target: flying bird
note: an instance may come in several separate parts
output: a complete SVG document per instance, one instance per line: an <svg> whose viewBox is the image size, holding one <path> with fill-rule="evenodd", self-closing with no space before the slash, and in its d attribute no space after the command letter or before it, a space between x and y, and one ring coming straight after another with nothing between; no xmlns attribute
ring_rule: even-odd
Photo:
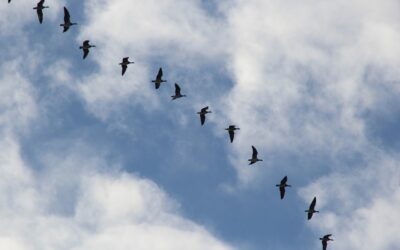
<svg viewBox="0 0 400 250"><path fill-rule="evenodd" d="M160 68L157 75L155 80L153 80L151 81L155 83L155 88L157 89L159 88L161 83L166 82L166 80L162 80L163 73L162 68Z"/></svg>
<svg viewBox="0 0 400 250"><path fill-rule="evenodd" d="M308 219L309 221L312 217L314 213L319 213L319 211L315 210L316 202L316 198L315 196L311 203L308 210L306 210L304 211L308 213Z"/></svg>
<svg viewBox="0 0 400 250"><path fill-rule="evenodd" d="M250 161L249 165L251 165L259 161L263 161L262 159L258 159L257 157L258 153L255 147L253 145L252 148L252 158L247 160Z"/></svg>
<svg viewBox="0 0 400 250"><path fill-rule="evenodd" d="M128 64L132 64L135 62L131 62L127 59L129 59L129 57L125 57L120 64L122 68L122 75L124 75L126 71Z"/></svg>
<svg viewBox="0 0 400 250"><path fill-rule="evenodd" d="M175 84L175 95L170 97L172 97L172 100L174 100L182 97L186 97L186 95L182 95L181 93L181 89L179 85L176 83Z"/></svg>
<svg viewBox="0 0 400 250"><path fill-rule="evenodd" d="M327 248L328 241L333 241L333 239L329 238L333 235L332 234L328 234L319 239L322 241L323 250L326 250Z"/></svg>
<svg viewBox="0 0 400 250"><path fill-rule="evenodd" d="M203 125L205 121L206 117L207 112L208 113L212 113L213 112L209 111L208 110L209 107L207 106L203 108L202 108L200 112L198 112L196 113L200 115L201 125Z"/></svg>
<svg viewBox="0 0 400 250"><path fill-rule="evenodd" d="M286 175L281 181L280 184L275 185L278 187L279 187L280 192L280 196L282 200L283 199L285 194L285 188L287 187L291 187L291 185L288 185L287 182L288 179Z"/></svg>
<svg viewBox="0 0 400 250"><path fill-rule="evenodd" d="M83 58L84 60L87 56L89 52L89 49L92 47L96 47L95 45L91 45L89 44L89 40L86 40L84 41L82 46L80 46L80 49L82 49L84 54L83 53Z"/></svg>
<svg viewBox="0 0 400 250"><path fill-rule="evenodd" d="M235 130L240 130L240 128L238 128L234 125L231 125L227 128L224 129L227 130L229 134L231 144L233 142L234 138Z"/></svg>
<svg viewBox="0 0 400 250"><path fill-rule="evenodd" d="M70 20L70 16L69 12L65 6L64 9L64 23L59 25L62 26L64 28L63 31L64 32L66 32L71 26L76 25L78 24L76 23L72 23Z"/></svg>
<svg viewBox="0 0 400 250"><path fill-rule="evenodd" d="M37 15L40 23L42 23L43 19L43 9L48 8L49 8L49 6L45 6L43 5L45 1L46 0L42 0L38 2L36 7L32 8L35 9L36 9Z"/></svg>

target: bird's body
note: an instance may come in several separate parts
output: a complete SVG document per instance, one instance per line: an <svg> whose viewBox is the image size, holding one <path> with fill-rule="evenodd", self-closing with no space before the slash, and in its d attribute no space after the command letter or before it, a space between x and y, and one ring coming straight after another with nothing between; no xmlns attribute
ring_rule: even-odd
<svg viewBox="0 0 400 250"><path fill-rule="evenodd" d="M258 159L257 157L258 153L255 147L253 145L252 148L252 158L247 160L250 161L249 165L251 165L259 161L263 161L262 159Z"/></svg>
<svg viewBox="0 0 400 250"><path fill-rule="evenodd" d="M45 0L42 0L38 2L36 7L32 8L36 10L39 21L39 23L42 23L43 21L43 9L48 8L49 8L49 6L45 6L43 5Z"/></svg>
<svg viewBox="0 0 400 250"><path fill-rule="evenodd" d="M163 73L162 68L160 68L157 75L155 80L152 80L153 83L155 83L155 88L158 89L160 87L161 83L166 82L166 80L162 80Z"/></svg>
<svg viewBox="0 0 400 250"><path fill-rule="evenodd" d="M304 211L308 213L307 219L308 218L309 221L312 217L314 213L319 213L319 211L315 210L316 202L316 198L315 196L311 203L308 210L306 210Z"/></svg>
<svg viewBox="0 0 400 250"><path fill-rule="evenodd" d="M323 250L326 250L327 248L328 241L333 241L333 239L329 238L333 235L332 234L328 234L319 239L322 241Z"/></svg>
<svg viewBox="0 0 400 250"><path fill-rule="evenodd" d="M286 175L281 181L280 184L275 185L278 187L279 187L280 192L280 196L282 200L283 199L285 194L285 188L287 187L291 187L291 185L288 185L287 182L288 179Z"/></svg>
<svg viewBox="0 0 400 250"><path fill-rule="evenodd" d="M92 47L96 47L95 45L91 45L89 44L89 40L86 40L84 41L82 46L80 46L80 49L82 49L84 53L83 55L83 59L85 59L87 56L89 52L89 49Z"/></svg>
<svg viewBox="0 0 400 250"><path fill-rule="evenodd" d="M200 110L201 111L196 113L200 115L201 125L203 125L205 121L206 117L207 112L208 113L212 113L213 112L209 111L208 110L209 107L207 106L203 108Z"/></svg>
<svg viewBox="0 0 400 250"><path fill-rule="evenodd" d="M129 59L129 57L125 57L120 64L122 68L122 75L124 75L126 71L127 67L129 64L133 64L135 62L130 62Z"/></svg>
<svg viewBox="0 0 400 250"><path fill-rule="evenodd" d="M240 130L240 128L238 128L234 125L231 125L227 128L224 129L227 130L229 134L231 144L233 142L234 138L235 130Z"/></svg>
<svg viewBox="0 0 400 250"><path fill-rule="evenodd" d="M181 93L181 89L179 85L176 83L175 84L175 95L170 97L172 97L172 100L174 100L182 97L186 97L186 95L182 95Z"/></svg>
<svg viewBox="0 0 400 250"><path fill-rule="evenodd" d="M70 20L70 16L69 12L65 6L64 9L64 23L59 25L63 27L63 32L66 32L71 26L76 25L78 24L76 23L72 23Z"/></svg>

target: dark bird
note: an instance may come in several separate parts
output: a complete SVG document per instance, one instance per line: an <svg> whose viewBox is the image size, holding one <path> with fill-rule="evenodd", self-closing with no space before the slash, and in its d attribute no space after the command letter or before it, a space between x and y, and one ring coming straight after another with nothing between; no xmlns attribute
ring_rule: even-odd
<svg viewBox="0 0 400 250"><path fill-rule="evenodd" d="M87 56L89 52L89 49L92 47L96 47L95 45L91 45L89 44L89 40L86 40L84 41L82 46L80 46L80 49L82 49L84 53L83 55L83 59L85 59Z"/></svg>
<svg viewBox="0 0 400 250"><path fill-rule="evenodd" d="M46 0L42 0L38 2L36 7L32 8L35 9L36 9L38 18L40 23L42 23L43 19L43 9L48 8L49 8L49 6L45 6L43 5L45 1Z"/></svg>
<svg viewBox="0 0 400 250"><path fill-rule="evenodd" d="M122 75L124 75L126 71L128 64L132 64L135 62L131 62L127 59L129 59L129 57L125 57L120 64L122 68Z"/></svg>
<svg viewBox="0 0 400 250"><path fill-rule="evenodd" d="M175 95L170 97L172 97L172 100L174 100L182 97L186 97L186 95L182 95L181 93L181 89L179 85L176 83L175 84Z"/></svg>
<svg viewBox="0 0 400 250"><path fill-rule="evenodd" d="M234 138L235 130L240 130L240 128L238 128L234 125L231 125L227 128L224 129L227 130L229 134L231 144L233 142Z"/></svg>
<svg viewBox="0 0 400 250"><path fill-rule="evenodd" d="M155 88L157 89L159 88L161 83L166 82L166 80L162 80L163 73L162 68L160 68L157 75L155 80L153 80L151 81L155 83Z"/></svg>
<svg viewBox="0 0 400 250"><path fill-rule="evenodd" d="M278 187L279 187L280 192L280 196L282 200L283 199L285 194L285 188L287 187L291 187L291 185L288 185L287 182L288 179L286 175L281 181L280 184L275 185Z"/></svg>
<svg viewBox="0 0 400 250"><path fill-rule="evenodd" d="M309 221L312 217L314 213L319 213L319 211L315 210L316 202L316 198L315 196L311 203L308 210L306 210L304 211L308 213L308 219Z"/></svg>
<svg viewBox="0 0 400 250"><path fill-rule="evenodd" d="M213 113L210 111L208 111L208 107L209 109L208 105L207 107L202 108L200 112L198 112L196 113L200 115L201 125L203 125L205 121L206 117L207 112L208 113Z"/></svg>
<svg viewBox="0 0 400 250"><path fill-rule="evenodd" d="M253 145L252 148L252 158L247 160L250 161L249 165L251 165L259 161L263 161L262 159L258 159L257 157L258 153L255 147Z"/></svg>
<svg viewBox="0 0 400 250"><path fill-rule="evenodd" d="M329 238L333 235L332 234L328 234L319 239L322 241L323 250L326 250L327 248L328 241L332 241L334 240Z"/></svg>
<svg viewBox="0 0 400 250"><path fill-rule="evenodd" d="M63 32L66 32L71 26L76 25L78 24L76 23L72 23L70 20L70 16L69 12L65 6L64 8L64 24L60 24L64 29L63 28Z"/></svg>

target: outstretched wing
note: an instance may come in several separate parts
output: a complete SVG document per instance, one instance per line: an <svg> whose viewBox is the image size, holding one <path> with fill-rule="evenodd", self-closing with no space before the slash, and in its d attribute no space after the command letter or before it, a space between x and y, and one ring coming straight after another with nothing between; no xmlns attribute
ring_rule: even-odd
<svg viewBox="0 0 400 250"><path fill-rule="evenodd" d="M160 82L159 81L155 81L155 89L158 89L160 86Z"/></svg>
<svg viewBox="0 0 400 250"><path fill-rule="evenodd" d="M41 0L38 2L38 6L41 5L43 5L45 1L46 0Z"/></svg>
<svg viewBox="0 0 400 250"><path fill-rule="evenodd" d="M203 125L205 121L205 117L206 118L205 114L200 114L201 125Z"/></svg>
<svg viewBox="0 0 400 250"><path fill-rule="evenodd" d="M314 210L315 208L316 202L316 198L315 196L310 205L309 211L310 210Z"/></svg>
<svg viewBox="0 0 400 250"><path fill-rule="evenodd" d="M70 23L70 16L69 12L65 6L64 8L64 23Z"/></svg>
<svg viewBox="0 0 400 250"><path fill-rule="evenodd" d="M89 40L85 40L83 43L83 47L88 47L89 45Z"/></svg>
<svg viewBox="0 0 400 250"><path fill-rule="evenodd" d="M253 145L252 147L253 153L252 154L252 158L255 159L257 158L258 153L255 147Z"/></svg>
<svg viewBox="0 0 400 250"><path fill-rule="evenodd" d="M327 241L323 240L322 241L323 250L326 250L327 248Z"/></svg>
<svg viewBox="0 0 400 250"><path fill-rule="evenodd" d="M127 65L121 65L122 67L122 75L124 75L126 71L127 67Z"/></svg>
<svg viewBox="0 0 400 250"><path fill-rule="evenodd" d="M39 22L42 23L43 21L43 13L42 9L38 8L37 9L37 14Z"/></svg>
<svg viewBox="0 0 400 250"><path fill-rule="evenodd" d="M83 50L84 55L83 53L83 59L85 59L89 53L89 49L85 48Z"/></svg>
<svg viewBox="0 0 400 250"><path fill-rule="evenodd" d="M230 142L232 143L234 139L234 131L232 130L227 131L229 132Z"/></svg>
<svg viewBox="0 0 400 250"><path fill-rule="evenodd" d="M161 81L163 74L162 68L160 68L156 77L157 82L158 81Z"/></svg>
<svg viewBox="0 0 400 250"><path fill-rule="evenodd" d="M283 199L285 194L285 187L284 186L280 186L279 188L280 192L280 198Z"/></svg>
<svg viewBox="0 0 400 250"><path fill-rule="evenodd" d="M308 212L307 217L309 221L312 217L313 215L313 213L312 212Z"/></svg>
<svg viewBox="0 0 400 250"><path fill-rule="evenodd" d="M209 107L207 105L206 107L202 108L200 112L202 113L206 112Z"/></svg>
<svg viewBox="0 0 400 250"><path fill-rule="evenodd" d="M175 94L176 96L180 96L181 89L179 85L176 83L175 84Z"/></svg>
<svg viewBox="0 0 400 250"><path fill-rule="evenodd" d="M65 31L69 30L69 26L64 26L63 31L63 32L67 32Z"/></svg>
<svg viewBox="0 0 400 250"><path fill-rule="evenodd" d="M281 185L285 185L287 183L287 179L288 179L286 175L281 181L280 183Z"/></svg>

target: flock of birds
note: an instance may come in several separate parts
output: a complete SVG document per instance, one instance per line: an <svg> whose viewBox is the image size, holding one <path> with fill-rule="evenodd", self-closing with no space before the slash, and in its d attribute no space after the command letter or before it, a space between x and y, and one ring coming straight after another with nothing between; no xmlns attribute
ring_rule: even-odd
<svg viewBox="0 0 400 250"><path fill-rule="evenodd" d="M63 32L67 32L71 26L78 24L71 22L71 18L68 9L64 6L64 23L59 25L63 28ZM39 23L43 23L43 9L50 7L44 5L45 0L40 0L37 4L33 9L35 9L38 17ZM280 198L284 199L286 188L292 186L287 184L288 178L286 175L276 186L279 187L280 194ZM314 213L320 213L315 208L317 200L315 196L309 206L308 210L304 210L307 214L307 219L310 220L313 216ZM163 75L163 71L161 67L156 75L156 79L151 81L155 84L155 89L157 89L162 85L160 84L168 81L162 79ZM83 50L83 60L88 56L90 48L96 47L95 45L91 45L89 40L85 40L80 48ZM206 106L196 113L199 114L201 126L203 126L205 122L206 118L206 114L211 113L208 106ZM256 148L252 145L252 154L251 159L248 159L250 165L251 165L263 160L258 158L258 153ZM121 66L122 70L122 77L126 71L129 64L134 64L134 62L129 61L129 57L124 57L119 65ZM225 128L228 132L231 144L233 143L235 131L241 129L231 124L228 128ZM173 101L179 98L186 97L186 95L181 94L181 89L179 85L175 82L175 95L171 96ZM322 244L323 250L327 250L327 245L329 241L334 241L331 238L332 234L328 234L320 238ZM12 0L7 0L9 4Z"/></svg>

